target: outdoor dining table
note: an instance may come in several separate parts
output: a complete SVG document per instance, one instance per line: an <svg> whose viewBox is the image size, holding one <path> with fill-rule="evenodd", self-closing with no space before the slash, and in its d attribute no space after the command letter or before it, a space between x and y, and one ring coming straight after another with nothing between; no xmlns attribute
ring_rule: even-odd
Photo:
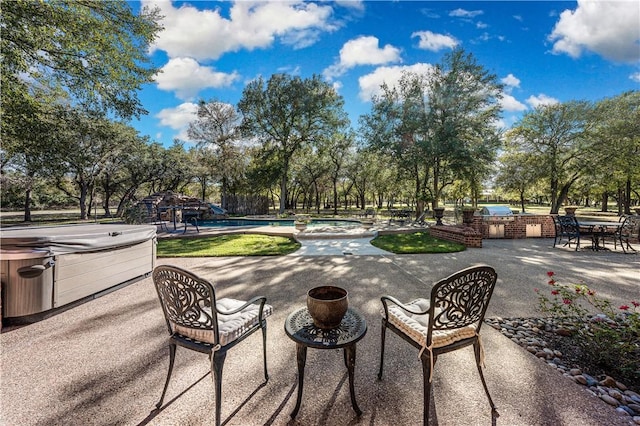
<svg viewBox="0 0 640 426"><path fill-rule="evenodd" d="M622 222L602 221L579 221L578 224L580 228L588 228L592 235L592 246L593 250L597 251L604 250L608 250L604 245L604 239L602 247L600 245L600 240L608 233L607 230L614 228L616 230L622 226Z"/></svg>

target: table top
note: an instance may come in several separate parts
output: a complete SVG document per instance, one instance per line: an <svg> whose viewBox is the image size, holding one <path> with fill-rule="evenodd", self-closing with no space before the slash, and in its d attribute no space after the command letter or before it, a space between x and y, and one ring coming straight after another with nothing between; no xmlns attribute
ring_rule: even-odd
<svg viewBox="0 0 640 426"><path fill-rule="evenodd" d="M622 226L622 222L600 221L578 221L579 226L595 226L600 227L607 226L618 227Z"/></svg>
<svg viewBox="0 0 640 426"><path fill-rule="evenodd" d="M289 337L297 343L309 347L321 349L330 349L341 348L355 343L365 336L367 329L366 319L359 312L352 308L348 308L346 313L340 324L340 326L334 329L324 330L315 326L307 308L305 307L292 312L287 318L285 322L285 331Z"/></svg>

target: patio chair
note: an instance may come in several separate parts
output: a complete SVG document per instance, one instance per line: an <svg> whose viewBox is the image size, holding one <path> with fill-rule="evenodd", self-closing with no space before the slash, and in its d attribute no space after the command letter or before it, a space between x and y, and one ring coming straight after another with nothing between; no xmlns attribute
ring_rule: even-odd
<svg viewBox="0 0 640 426"><path fill-rule="evenodd" d="M492 410L492 418L498 418L497 410L492 400L484 378L481 365L484 359L484 353L479 334L483 319L497 279L496 271L489 266L481 265L462 270L436 283L432 289L430 299L420 299L404 304L391 296L381 296L383 307L380 365L378 379L382 380L386 331L388 328L420 351L419 356L422 364L423 376L423 424L428 425L432 376L435 363L439 355L473 345L477 369Z"/></svg>
<svg viewBox="0 0 640 426"><path fill-rule="evenodd" d="M215 424L220 426L221 410L222 373L227 351L258 330L262 330L264 374L265 384L268 380L266 353L266 319L272 312L272 307L266 303L266 297L255 297L246 302L228 298L216 299L214 287L212 283L178 267L161 265L153 270L153 279L168 327L170 356L168 373L160 401L156 405L157 409L162 406L172 373L177 345L182 347L209 355L212 375L215 386Z"/></svg>
<svg viewBox="0 0 640 426"><path fill-rule="evenodd" d="M568 216L557 216L556 219L558 222L560 230L559 237L557 229L556 227L556 239L554 239L554 247L556 246L556 242L560 243L564 237L567 240L563 246L569 246L571 249L571 244L576 244L575 250L577 251L580 247L580 238L586 236L593 237L593 229L581 229L576 217L567 215Z"/></svg>
<svg viewBox="0 0 640 426"><path fill-rule="evenodd" d="M626 254L629 251L637 253L636 249L630 243L640 243L640 216L636 215L630 215L623 218L623 223L617 230L614 235L614 248L617 248L618 241Z"/></svg>

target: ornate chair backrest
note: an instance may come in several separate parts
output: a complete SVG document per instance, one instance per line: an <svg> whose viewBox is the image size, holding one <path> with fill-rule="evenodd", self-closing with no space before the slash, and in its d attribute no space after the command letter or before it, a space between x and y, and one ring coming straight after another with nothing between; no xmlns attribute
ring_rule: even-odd
<svg viewBox="0 0 640 426"><path fill-rule="evenodd" d="M637 237L640 231L640 216L635 216L631 215L626 217L625 218L623 223L620 229L621 236L629 238Z"/></svg>
<svg viewBox="0 0 640 426"><path fill-rule="evenodd" d="M163 265L154 268L153 279L163 310L170 334L175 333L175 325L194 329L212 331L214 336L214 343L219 342L219 337L215 293L212 283L178 267Z"/></svg>
<svg viewBox="0 0 640 426"><path fill-rule="evenodd" d="M475 266L460 271L436 283L431 291L430 318L427 339L427 344L431 345L432 332L440 330L451 330L475 324L478 333L497 280L497 274L494 269L488 266Z"/></svg>
<svg viewBox="0 0 640 426"><path fill-rule="evenodd" d="M561 228L561 230L564 234L571 235L579 235L579 225L577 219L573 216L558 216L557 218Z"/></svg>

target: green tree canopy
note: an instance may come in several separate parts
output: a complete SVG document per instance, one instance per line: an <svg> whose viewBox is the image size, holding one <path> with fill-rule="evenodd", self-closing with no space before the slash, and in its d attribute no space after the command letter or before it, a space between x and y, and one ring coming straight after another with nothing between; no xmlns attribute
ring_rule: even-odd
<svg viewBox="0 0 640 426"><path fill-rule="evenodd" d="M245 88L241 99L237 105L243 116L242 130L245 137L255 140L261 144L265 159L273 160L278 167L280 184L280 213L284 212L286 207L289 168L292 158L303 146L317 143L324 135L331 134L347 125L348 120L343 108L344 101L331 86L316 75L308 79L282 74L275 74L266 82L260 78L249 83ZM271 166L273 161L264 161Z"/></svg>
<svg viewBox="0 0 640 426"><path fill-rule="evenodd" d="M2 101L19 103L32 96L31 87L65 91L72 102L80 104L86 109L102 113L111 112L125 118L145 113L135 92L145 83L151 82L156 70L150 64L147 49L159 30L157 10L144 9L140 15L135 15L126 1L59 0L39 1L24 0L2 1L2 12L0 21L2 62Z"/></svg>

